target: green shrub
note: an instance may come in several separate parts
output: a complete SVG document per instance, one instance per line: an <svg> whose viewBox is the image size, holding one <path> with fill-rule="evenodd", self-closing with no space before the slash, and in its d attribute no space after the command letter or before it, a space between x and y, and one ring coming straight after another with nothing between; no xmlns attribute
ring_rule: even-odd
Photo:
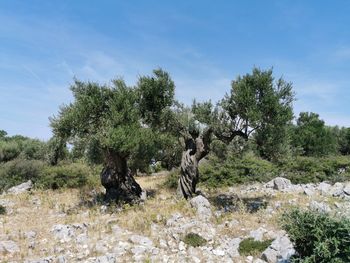
<svg viewBox="0 0 350 263"><path fill-rule="evenodd" d="M283 229L286 230L294 246L297 253L297 258L294 259L294 262L315 263L350 262L350 220L342 218L334 218L329 215L308 211L303 211L295 209L284 214L281 221Z"/></svg>
<svg viewBox="0 0 350 263"><path fill-rule="evenodd" d="M178 184L179 175L179 171L177 170L173 170L175 171L170 172L166 179L164 183L164 187L171 189L176 189Z"/></svg>
<svg viewBox="0 0 350 263"><path fill-rule="evenodd" d="M349 171L346 171L350 166L350 158L346 156L335 156L333 157L325 157L321 158L311 157L297 157L292 159L288 162L281 164L280 170L287 174L287 177L294 183L315 183L323 181L337 182L341 181L350 180L350 175ZM345 169L344 173L339 173L339 169Z"/></svg>
<svg viewBox="0 0 350 263"><path fill-rule="evenodd" d="M2 205L0 205L0 215L5 215L6 213L6 207L5 207Z"/></svg>
<svg viewBox="0 0 350 263"><path fill-rule="evenodd" d="M278 170L276 166L270 162L254 156L250 154L249 155L245 155L241 158L231 156L223 162L221 162L215 158L211 158L207 163L200 166L200 181L204 184L210 187L231 186L237 184L252 182L262 182L267 181L273 178L278 175Z"/></svg>
<svg viewBox="0 0 350 263"><path fill-rule="evenodd" d="M255 255L261 253L270 246L273 240L257 241L254 240L254 238L248 238L243 240L242 240L239 245L239 251L240 255L246 255L244 256L251 255Z"/></svg>
<svg viewBox="0 0 350 263"><path fill-rule="evenodd" d="M0 165L0 192L5 190L11 187L19 184L24 182L28 180L33 180L31 181L36 182L40 176L42 170L45 166L45 163L43 161L35 160L17 159L13 160Z"/></svg>
<svg viewBox="0 0 350 263"><path fill-rule="evenodd" d="M43 170L39 179L36 183L36 187L47 189L49 188L53 189L64 188L78 188L90 184L96 184L98 176L96 175L94 170L86 165L79 163L74 163L70 164L64 164L56 166L47 167Z"/></svg>
<svg viewBox="0 0 350 263"><path fill-rule="evenodd" d="M10 142L6 141L0 141L0 162L6 162L15 159L20 154L21 150L19 144L15 142L11 141Z"/></svg>
<svg viewBox="0 0 350 263"><path fill-rule="evenodd" d="M207 240L206 240L202 237L199 235L195 233L190 233L186 235L183 241L186 244L193 247L204 246L202 245L206 244Z"/></svg>
<svg viewBox="0 0 350 263"><path fill-rule="evenodd" d="M210 157L209 161L200 166L200 182L205 185L212 188L252 182L266 182L277 176L282 176L290 179L294 184L304 183L316 183L324 181L335 182L350 180L350 156L309 157L296 157L285 160L279 163L273 163L258 157L252 154L246 154L241 157L237 156L231 156L224 160L219 159L214 156Z"/></svg>

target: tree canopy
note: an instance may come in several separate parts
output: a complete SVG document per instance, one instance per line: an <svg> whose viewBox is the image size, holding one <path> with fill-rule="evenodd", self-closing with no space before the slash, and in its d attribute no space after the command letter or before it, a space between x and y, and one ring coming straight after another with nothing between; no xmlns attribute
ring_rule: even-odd
<svg viewBox="0 0 350 263"><path fill-rule="evenodd" d="M121 182L126 182L127 177L131 177L127 163L132 157L142 156L144 160L149 160L157 154L162 127L170 106L172 105L175 85L166 72L160 69L153 71L153 76L141 76L136 86L129 87L122 79L113 80L110 84L102 85L92 82L75 81L71 88L74 98L74 102L61 107L59 114L51 119L51 124L55 136L67 141L75 142L84 140L85 145L94 145L94 149L102 153L107 175L101 180L108 180L103 183L107 189L120 187ZM132 187L138 188L136 182L132 181L129 185L124 185L123 192L132 191ZM139 189L136 195L140 195Z"/></svg>

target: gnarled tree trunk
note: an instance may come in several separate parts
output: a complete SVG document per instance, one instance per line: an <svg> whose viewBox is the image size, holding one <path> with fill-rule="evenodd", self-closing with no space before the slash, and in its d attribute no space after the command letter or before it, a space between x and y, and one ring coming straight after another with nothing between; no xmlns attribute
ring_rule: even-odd
<svg viewBox="0 0 350 263"><path fill-rule="evenodd" d="M106 164L100 175L102 185L106 188L106 192L105 201L111 201L133 203L138 202L141 196L142 190L140 186L133 177L131 172L128 168L127 163L127 159L117 154L114 154L109 156Z"/></svg>
<svg viewBox="0 0 350 263"><path fill-rule="evenodd" d="M195 138L192 136L188 136L185 140L185 149L182 155L180 177L178 183L178 187L177 191L179 195L187 199L193 197L196 192L196 186L198 182L199 178L199 174L198 165L200 160L206 156L209 152L209 147L211 140L211 135L212 131L209 129L202 136Z"/></svg>

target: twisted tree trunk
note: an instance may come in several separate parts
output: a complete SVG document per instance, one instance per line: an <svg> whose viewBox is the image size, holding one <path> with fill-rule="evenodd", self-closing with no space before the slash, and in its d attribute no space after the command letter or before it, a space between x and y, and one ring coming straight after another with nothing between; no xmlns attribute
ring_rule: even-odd
<svg viewBox="0 0 350 263"><path fill-rule="evenodd" d="M139 184L134 179L130 170L127 165L127 159L117 154L112 155L108 156L107 162L100 175L101 180L101 184L105 187L106 191L105 200L108 201L124 202L131 203L135 203L139 201L141 196L142 190Z"/></svg>
<svg viewBox="0 0 350 263"><path fill-rule="evenodd" d="M198 165L200 160L206 156L209 152L209 147L211 140L211 134L212 132L209 128L202 136L195 138L188 136L185 140L185 149L182 154L180 177L178 183L178 187L177 191L179 195L187 199L193 197L196 193L196 186L198 182L199 178L199 174Z"/></svg>

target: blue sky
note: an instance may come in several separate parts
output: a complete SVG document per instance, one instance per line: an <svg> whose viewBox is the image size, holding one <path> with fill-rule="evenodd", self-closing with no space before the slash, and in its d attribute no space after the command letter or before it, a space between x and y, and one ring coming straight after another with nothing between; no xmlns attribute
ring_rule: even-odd
<svg viewBox="0 0 350 263"><path fill-rule="evenodd" d="M34 0L30 1L0 0L0 129L6 130L10 135L19 134L47 140L51 135L48 118L57 112L59 106L71 100L69 86L73 78L98 81L104 83L117 76L123 76L128 84L133 85L139 75L150 74L153 68L161 67L170 72L176 84L176 98L190 105L193 98L217 101L230 89L230 82L238 75L250 72L254 65L264 69L273 67L275 76L282 76L293 84L297 97L294 107L296 116L300 111L315 111L330 125L350 126L350 2L345 0L331 1L228 1L191 0L175 1L136 0L132 1Z"/></svg>

